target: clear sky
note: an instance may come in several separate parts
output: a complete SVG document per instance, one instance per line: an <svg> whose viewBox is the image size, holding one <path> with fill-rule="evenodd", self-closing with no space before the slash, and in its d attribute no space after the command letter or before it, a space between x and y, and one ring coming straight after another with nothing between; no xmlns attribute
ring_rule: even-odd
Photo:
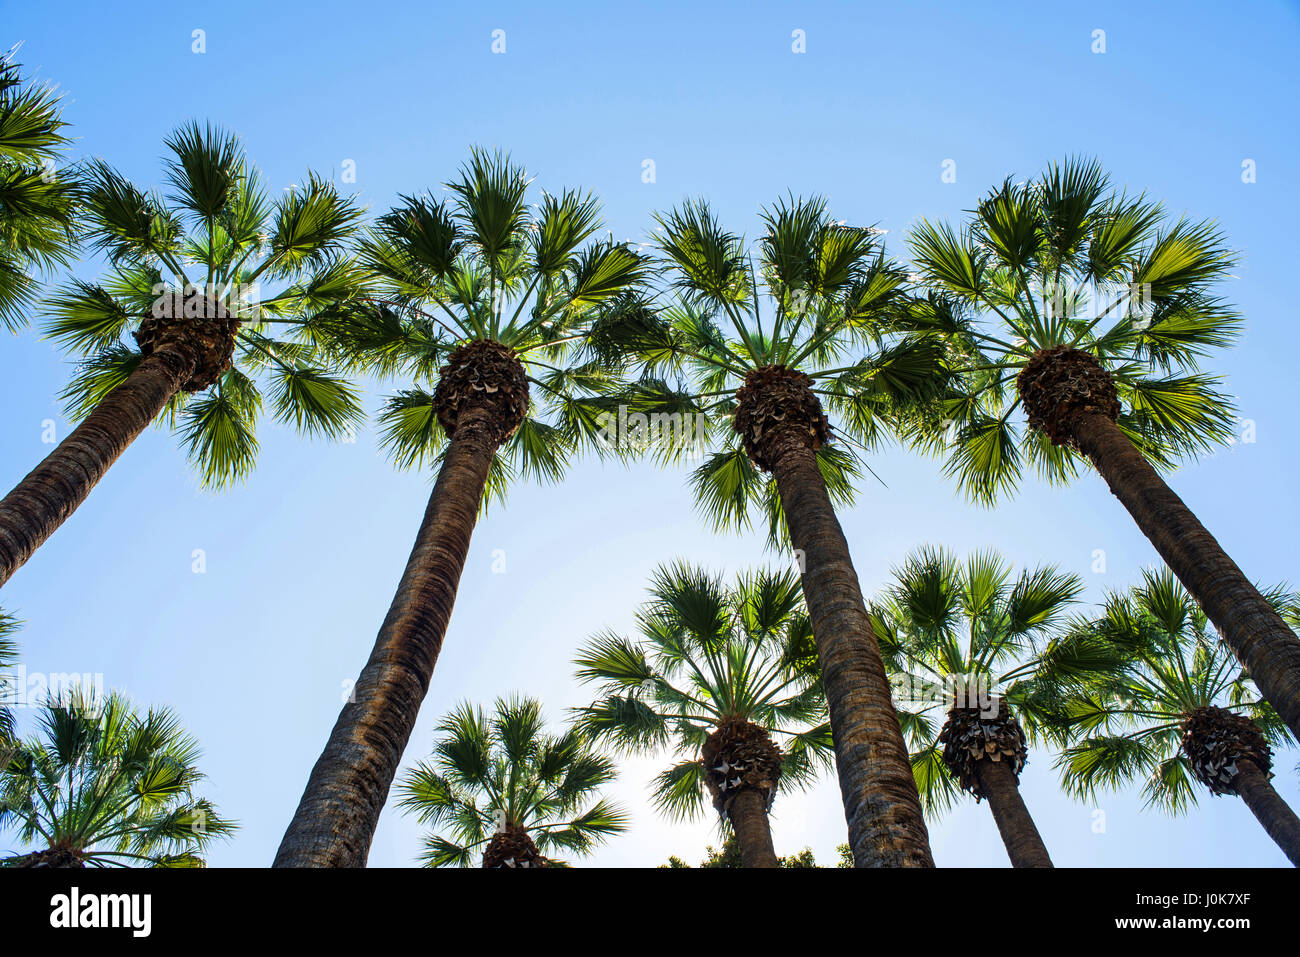
<svg viewBox="0 0 1300 957"><path fill-rule="evenodd" d="M159 185L163 136L189 117L237 130L273 187L299 182L308 167L339 178L348 159L372 213L451 178L472 144L507 147L546 188L592 187L617 238L645 238L652 211L703 194L730 227L754 237L759 207L786 192L826 194L837 219L881 226L894 253L912 219L960 217L989 186L1075 152L1099 156L1117 182L1197 218L1216 217L1244 259L1226 293L1246 314L1246 335L1220 365L1257 437L1181 469L1172 484L1252 578L1299 583L1294 397L1300 150L1296 119L1300 8L1294 3L1010 3L759 3L652 2L301 4L159 2L34 4L0 0L0 44L23 40L22 62L65 90L76 156L101 155L142 185ZM173 438L160 428L141 436L84 504L4 589L3 606L23 618L22 659L31 672L96 672L141 703L170 703L204 746L209 795L243 830L211 854L212 865L268 865L339 709L341 690L364 662L406 559L430 488L430 475L392 470L368 430L353 445L311 442L264 421L259 469L246 485L220 495L201 492ZM439 665L406 756L407 765L429 751L432 725L459 698L482 702L515 690L541 697L553 719L589 697L571 678L573 649L599 628L628 629L652 567L675 556L731 572L769 560L759 535L713 537L693 510L682 472L581 462L560 487L519 486L478 525ZM1033 484L995 511L965 505L932 462L894 448L871 460L883 483L864 484L856 507L840 515L866 594L916 545L998 549L1016 564L1056 563L1085 577L1090 600L1131 583L1156 554L1095 475L1064 491ZM1086 806L1059 795L1050 754L1035 752L1021 780L1026 800L1058 865L1284 865L1286 861L1238 799L1205 797L1189 817L1170 821L1123 793ZM0 341L0 488L7 490L45 455L44 419L67 435L57 396L71 366L33 330ZM634 826L591 859L607 866L655 865L674 853L694 863L716 836L712 822L673 826L647 806L645 784L663 762L631 760L610 794L631 807ZM772 819L778 854L809 846L827 863L846 831L836 783L829 779L807 795L780 798ZM938 865L1007 865L988 807L969 803L930 825ZM417 852L420 828L391 809L382 815L370 864L407 866ZM1276 758L1277 789L1300 808L1294 751ZM1256 161L1257 182L1242 183L1245 159ZM192 53L194 30L205 30L206 53ZM1092 572L1094 549L1106 551L1106 572ZM955 161L956 182L941 182L944 160ZM191 571L196 548L206 553L206 573ZM806 53L792 52L794 30L805 31ZM496 29L505 31L505 54L491 52ZM655 183L641 181L645 159L655 161ZM504 553L505 573L493 573L493 551Z"/></svg>

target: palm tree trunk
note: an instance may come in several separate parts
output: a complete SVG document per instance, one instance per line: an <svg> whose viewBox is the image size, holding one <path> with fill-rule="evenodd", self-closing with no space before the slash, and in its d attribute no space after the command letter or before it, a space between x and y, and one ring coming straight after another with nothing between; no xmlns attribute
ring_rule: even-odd
<svg viewBox="0 0 1300 957"><path fill-rule="evenodd" d="M1009 765L1002 761L980 760L975 763L981 789L989 804L1013 867L1020 868L1049 868L1053 866L1044 843L1018 789L1018 782Z"/></svg>
<svg viewBox="0 0 1300 957"><path fill-rule="evenodd" d="M772 465L794 549L801 558L801 576L828 702L838 772L855 864L859 867L933 867L920 801L876 638L873 634L849 550L812 450L790 444Z"/></svg>
<svg viewBox="0 0 1300 957"><path fill-rule="evenodd" d="M1105 415L1095 413L1079 415L1073 424L1073 438L1185 588L1196 599L1263 694L1283 718L1294 735L1300 738L1300 640L1194 515L1161 478L1118 426Z"/></svg>
<svg viewBox="0 0 1300 957"><path fill-rule="evenodd" d="M430 682L451 613L495 449L477 426L488 418L484 409L465 409L448 449L401 581L370 656L310 776L296 812L282 840L274 862L275 867L364 867L381 811Z"/></svg>
<svg viewBox="0 0 1300 957"><path fill-rule="evenodd" d="M744 788L732 799L728 812L740 850L743 868L777 868L779 863L774 850L767 810L763 795L751 788Z"/></svg>
<svg viewBox="0 0 1300 957"><path fill-rule="evenodd" d="M111 466L143 430L156 419L193 371L195 361L180 351L163 347L142 360L123 383L106 395L86 419L0 502L0 586L16 571L80 505Z"/></svg>
<svg viewBox="0 0 1300 957"><path fill-rule="evenodd" d="M1266 831L1282 850L1293 864L1300 868L1300 818L1272 786L1266 774L1257 767L1253 761L1246 760L1239 762L1237 770L1236 790Z"/></svg>

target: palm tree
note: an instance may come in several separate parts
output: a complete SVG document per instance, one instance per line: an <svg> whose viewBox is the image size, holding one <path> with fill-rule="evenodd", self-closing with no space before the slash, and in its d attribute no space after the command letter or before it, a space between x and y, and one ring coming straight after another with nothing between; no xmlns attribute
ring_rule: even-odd
<svg viewBox="0 0 1300 957"><path fill-rule="evenodd" d="M595 636L575 659L580 681L598 683L601 698L578 712L578 727L597 740L608 740L625 751L645 753L669 747L678 761L653 780L654 805L675 820L694 818L703 811L706 792L716 812L732 827L744 867L779 867L767 814L779 789L806 785L829 766L832 747L825 697L817 671L810 623L803 608L796 574L761 571L741 578L731 587L701 569L680 563L656 569L650 589L651 599L637 614L639 637L634 641L609 632Z"/></svg>
<svg viewBox="0 0 1300 957"><path fill-rule="evenodd" d="M924 432L927 444L948 451L947 470L972 498L988 504L1018 483L1026 463L1051 482L1074 479L1082 460L1091 463L1219 631L1295 734L1300 734L1300 640L1158 473L1229 438L1234 426L1234 410L1215 379L1196 370L1200 358L1235 339L1241 317L1213 292L1236 260L1213 222L1169 221L1158 204L1114 191L1098 164L1072 159L1023 184L1007 181L983 200L961 233L946 224L921 223L910 236L916 263L934 293L914 317L914 326L946 337L966 382L945 404L945 420ZM1012 416L1023 402L1027 429Z"/></svg>
<svg viewBox="0 0 1300 957"><path fill-rule="evenodd" d="M424 842L423 865L429 867L454 866L471 867L477 857L484 868L530 868L567 865L543 855L556 849L586 856L609 836L627 829L627 814L619 807L602 799L588 803L617 773L612 761L600 754L572 727L556 735L546 734L540 704L535 698L517 697L497 699L492 717L464 702L438 724L432 760L419 763L399 782L400 806L417 814L418 820L435 828Z"/></svg>
<svg viewBox="0 0 1300 957"><path fill-rule="evenodd" d="M641 378L624 398L632 414L656 417L688 414L714 450L692 476L700 508L717 528L747 527L756 507L766 515L771 539L794 546L822 669L851 844L859 866L932 866L928 837L885 673L835 506L851 502L861 457L896 424L908 405L928 396L942 384L942 351L933 341L910 339L891 332L891 320L904 302L905 275L885 257L874 230L831 221L824 200L792 199L765 209L756 265L746 256L744 239L722 227L705 201L693 201L658 217L654 243L680 301L637 325L628 322L593 338L596 347L632 353L644 361ZM693 447L673 442L656 449L664 460L687 457Z"/></svg>
<svg viewBox="0 0 1300 957"><path fill-rule="evenodd" d="M73 279L48 302L49 335L86 357L64 395L70 417L84 421L0 502L0 586L72 513L140 432L166 412L207 486L219 487L249 474L258 448L254 430L264 402L256 377L270 388L276 418L312 435L341 436L363 417L355 389L325 368L311 338L311 322L355 290L356 269L339 251L361 214L357 206L316 175L271 201L234 135L188 123L167 138L172 155L164 164L172 196L143 192L102 161L91 162L85 173L85 215L95 247L109 258L108 272L99 284ZM281 284L279 293L262 295L261 282ZM134 349L123 339L132 330Z"/></svg>
<svg viewBox="0 0 1300 957"><path fill-rule="evenodd" d="M1101 618L1076 626L1118 648L1132 662L1126 669L1094 677L1090 693L1080 695L1058 713L1059 725L1075 739L1058 761L1066 791L1081 798L1093 798L1098 790L1145 778L1144 802L1177 815L1196 802L1198 783L1215 795L1234 794L1242 798L1261 824L1292 862L1300 866L1300 819L1270 784L1272 749L1295 743L1275 709L1257 695L1240 664L1208 628L1207 616L1166 569L1144 572L1142 583L1123 594L1108 596ZM1269 596L1270 602L1296 604L1278 592Z"/></svg>
<svg viewBox="0 0 1300 957"><path fill-rule="evenodd" d="M78 199L75 177L61 177L54 167L68 143L61 115L61 97L51 85L24 84L14 48L0 58L0 322L13 332L27 325L27 311L37 302L38 279L32 274L68 265L75 249L75 210Z"/></svg>
<svg viewBox="0 0 1300 957"><path fill-rule="evenodd" d="M214 839L230 836L237 826L221 816L208 799L196 796L195 789L204 777L197 766L201 751L169 709L152 709L142 715L119 693L105 698L76 687L61 701L50 701L42 708L40 734L21 744L0 770L0 827L14 827L25 844L42 843L42 849L0 860L3 867L205 867L203 855Z"/></svg>
<svg viewBox="0 0 1300 957"><path fill-rule="evenodd" d="M931 813L946 811L964 792L987 800L1014 867L1052 867L1050 856L1018 789L1018 779L1029 755L1023 717L1036 740L1040 729L1039 711L1046 692L1084 663L1095 668L1098 662L1082 657L1083 647L1059 640L1058 625L1065 610L1084 588L1080 578L1047 566L1023 571L1013 579L1011 566L994 552L974 552L964 563L946 550L925 547L910 555L894 573L894 581L872 608L873 624L900 691L900 717L912 750L912 767L924 807Z"/></svg>
<svg viewBox="0 0 1300 957"><path fill-rule="evenodd" d="M599 206L593 197L575 192L543 196L535 210L526 205L528 176L506 156L475 151L451 189L453 203L410 197L382 218L363 243L362 258L376 287L369 303L338 318L327 334L335 349L377 372L412 374L414 385L392 398L383 414L384 445L404 468L435 460L439 473L394 599L350 700L344 705L277 853L276 866L363 866L381 809L435 668L484 492L501 494L514 473L557 482L576 448L594 442L595 395L611 381L607 366L583 358L589 327L637 308L631 297L645 272L642 259L624 244L588 240L599 228Z"/></svg>

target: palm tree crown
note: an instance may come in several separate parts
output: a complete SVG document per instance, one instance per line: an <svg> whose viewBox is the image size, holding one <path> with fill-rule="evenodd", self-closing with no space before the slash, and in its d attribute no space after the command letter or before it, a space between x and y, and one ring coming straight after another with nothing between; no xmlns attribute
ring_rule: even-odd
<svg viewBox="0 0 1300 957"><path fill-rule="evenodd" d="M705 443L714 450L691 478L701 510L718 528L748 527L755 509L766 517L773 544L788 540L775 480L762 475L771 463L763 442L777 433L765 409L741 400L765 386L792 389L775 414L809 421L806 431L833 501L841 505L853 500L853 481L862 468L861 452L870 450L897 419L898 408L932 393L941 379L941 352L930 342L894 334L892 322L905 299L905 272L886 258L876 230L832 221L824 199L779 201L762 212L763 231L755 257L748 254L743 237L724 229L705 200L689 201L658 217L653 240L670 281L662 293L678 300L652 315L597 331L596 346L635 355L641 362L641 377L624 396L632 412L649 416L696 415L702 444L660 442L654 451L661 460L683 460Z"/></svg>
<svg viewBox="0 0 1300 957"><path fill-rule="evenodd" d="M1275 710L1261 698L1232 653L1217 637L1204 614L1167 569L1144 571L1142 582L1125 593L1109 595L1100 618L1077 622L1074 627L1115 647L1130 662L1126 668L1094 675L1084 690L1053 718L1073 741L1057 761L1067 793L1092 800L1099 790L1142 780L1144 803L1178 814L1197 802L1198 783L1217 793L1232 793L1235 761L1248 751L1266 775L1271 764L1271 750L1295 743ZM1296 598L1276 589L1268 598L1277 605L1295 608ZM1221 738L1222 748L1210 744L1213 738Z"/></svg>
<svg viewBox="0 0 1300 957"><path fill-rule="evenodd" d="M196 364L169 406L169 416L206 486L220 486L247 476L259 447L254 430L263 406L263 388L269 388L275 417L309 434L344 436L363 417L355 388L328 369L311 327L355 292L360 274L342 249L362 215L360 207L315 173L272 200L236 136L191 122L177 129L166 141L171 154L163 163L171 194L143 191L101 160L89 163L85 173L86 214L94 247L109 258L108 272L98 283L72 280L50 301L48 334L87 358L64 394L70 416L84 418L158 346L180 340ZM261 288L274 282L279 292Z"/></svg>
<svg viewBox="0 0 1300 957"><path fill-rule="evenodd" d="M1084 666L1096 667L1096 659L1083 657L1089 649L1061 640L1060 625L1065 612L1084 587L1078 577L1047 566L1025 571L1014 577L1010 565L994 552L974 552L963 562L945 550L926 547L914 552L894 573L894 582L872 606L873 628L894 676L903 731L909 742L918 790L928 811L941 811L950 807L964 789L980 794L952 717L967 710L983 711L986 721L1009 727L1008 754L998 754L1019 772L1027 757L1024 728L1033 739L1043 729L1039 711L1044 700L1053 700L1061 679Z"/></svg>
<svg viewBox="0 0 1300 957"><path fill-rule="evenodd" d="M647 271L643 258L625 244L592 237L600 230L599 203L592 195L572 190L543 195L535 206L528 205L529 176L505 154L475 150L457 179L447 184L451 200L410 197L382 217L361 244L361 260L370 280L369 296L330 327L329 338L336 350L369 370L410 376L414 383L391 398L382 413L383 445L400 467L439 459L470 391L499 390L511 398L496 438L502 446L489 475L488 494L500 498L516 473L551 482L561 478L570 454L597 435L598 398L616 379L617 362L599 362L585 346L590 329L599 321L611 326L639 307L635 294Z"/></svg>
<svg viewBox="0 0 1300 957"><path fill-rule="evenodd" d="M768 805L780 788L806 785L830 765L832 752L825 697L815 666L815 649L796 574L766 570L746 575L729 588L719 577L683 563L657 568L650 589L651 599L637 614L639 636L633 640L611 633L597 635L579 652L577 677L600 687L601 698L578 712L579 728L630 753L668 748L678 760L653 782L653 803L672 818L693 818L703 810L707 793L723 817L730 793L751 785L761 787ZM752 769L722 754L734 728L754 728L753 738L776 735L781 746L771 752L755 747Z"/></svg>
<svg viewBox="0 0 1300 957"><path fill-rule="evenodd" d="M437 725L433 760L420 762L399 784L400 806L415 813L421 823L433 825L434 832L425 839L424 866L473 866L476 855L481 855L483 867L524 867L553 866L563 863L542 856L542 852L561 850L586 855L611 835L627 830L627 813L602 798L590 803L601 787L614 779L617 773L612 761L595 751L577 730L569 728L558 734L546 734L539 701L524 696L496 700L492 715L463 702Z"/></svg>
<svg viewBox="0 0 1300 957"><path fill-rule="evenodd" d="M24 842L44 844L42 850L5 859L1 866L128 866L205 867L203 853L215 839L231 835L237 825L221 816L208 799L197 796L195 788L205 776L198 770L199 748L169 709L151 709L143 716L116 692L103 699L80 687L61 701L52 701L42 708L40 734L20 744L0 772L0 825L13 827Z"/></svg>
<svg viewBox="0 0 1300 957"><path fill-rule="evenodd" d="M1042 382L1040 364L1064 351L1073 356L1074 380L1095 388L1097 401L1155 467L1170 467L1181 457L1204 451L1229 438L1234 422L1231 402L1217 390L1217 379L1197 372L1199 359L1234 340L1240 316L1212 292L1236 260L1213 222L1170 221L1159 204L1114 190L1098 163L1073 159L1051 166L1038 178L1017 184L1009 179L982 199L964 227L923 222L911 231L910 243L921 278L932 292L912 310L911 327L941 334L949 345L951 365L964 373L963 380L919 434L924 445L947 453L946 470L973 499L988 504L1017 484L1027 464L1049 481L1065 482L1076 476L1080 458L1058 420L1069 412L1050 382ZM1026 402L1027 430L1014 412Z"/></svg>

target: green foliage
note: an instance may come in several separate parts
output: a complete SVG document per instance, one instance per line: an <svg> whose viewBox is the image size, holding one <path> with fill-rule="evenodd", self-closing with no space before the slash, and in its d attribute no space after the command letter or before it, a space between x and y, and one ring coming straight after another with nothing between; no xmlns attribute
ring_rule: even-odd
<svg viewBox="0 0 1300 957"><path fill-rule="evenodd" d="M545 482L560 479L573 455L583 449L606 453L601 416L609 411L608 395L620 376L622 360L612 353L598 354L589 341L593 328L618 329L644 309L638 295L646 270L645 260L625 244L592 238L600 227L598 202L588 194L566 190L558 196L544 193L535 207L527 204L529 176L506 155L475 150L457 178L448 184L449 200L407 195L369 230L361 244L360 260L366 276L367 296L318 325L321 343L354 367L408 379L412 385L392 396L380 415L383 448L400 468L438 461L446 441L431 401L443 363L452 350L475 340L494 340L514 350L527 372L531 401L527 420L498 453L498 494L512 476L523 475Z"/></svg>
<svg viewBox="0 0 1300 957"><path fill-rule="evenodd" d="M24 82L13 48L0 59L0 323L13 332L27 326L29 310L37 303L40 284L37 274L70 264L76 249L76 225L79 197L75 176L56 168L69 142L61 116L61 97L52 85Z"/></svg>
<svg viewBox="0 0 1300 957"><path fill-rule="evenodd" d="M706 847L706 858L699 863L699 868L739 868L743 867L739 845L734 835L728 835L719 850L710 845ZM778 858L778 867L792 869L819 868L811 848L805 848L798 853ZM670 856L668 862L659 868L679 869L692 867L677 856Z"/></svg>
<svg viewBox="0 0 1300 957"><path fill-rule="evenodd" d="M62 701L50 701L42 708L39 734L17 743L0 770L0 828L13 829L25 844L74 851L90 866L205 867L203 855L214 840L232 835L237 825L221 816L210 801L195 792L204 776L198 769L199 745L180 727L178 717L166 708L139 713L118 693L100 699L90 689L74 688ZM15 866L25 855L17 853L0 861L0 866Z"/></svg>
<svg viewBox="0 0 1300 957"><path fill-rule="evenodd" d="M100 159L89 162L81 174L88 240L110 260L106 274L94 283L72 278L46 301L47 335L82 357L77 374L63 392L66 412L75 420L84 417L141 362L131 335L162 294L200 288L241 319L232 366L213 386L193 394L178 393L168 406L165 422L175 429L205 487L222 487L248 476L258 451L256 432L265 390L270 390L273 417L306 434L336 439L348 436L364 418L357 389L340 376L319 341L318 325L326 324L360 288L361 275L343 248L363 214L356 202L313 173L272 201L234 134L188 122L168 136L164 175L170 193L144 192Z"/></svg>
<svg viewBox="0 0 1300 957"><path fill-rule="evenodd" d="M1237 259L1213 223L1170 222L1159 205L1114 190L1097 162L1070 158L1029 181L1014 185L1010 179L987 195L960 230L944 223L921 222L908 237L915 261L930 294L913 300L905 325L916 334L929 333L942 343L957 375L942 402L911 422L906 433L916 446L946 457L945 470L971 499L987 505L1015 488L1029 469L1051 482L1071 481L1083 462L1077 453L1027 429L1019 416L1015 377L1037 351L1063 345L1086 351L1109 371L1121 399L1120 426L1154 466L1169 469L1182 458L1207 452L1230 437L1236 414L1218 379L1197 372L1198 362L1236 340L1241 317L1213 293Z"/></svg>
<svg viewBox="0 0 1300 957"><path fill-rule="evenodd" d="M962 794L957 782L943 760L939 734L959 691L972 706L976 695L998 697L1011 708L1031 739L1042 739L1051 732L1042 710L1058 702L1084 667L1118 666L1123 656L1100 657L1090 641L1064 639L1063 615L1084 588L1080 578L1046 566L1014 575L1011 566L994 551L972 553L964 562L945 550L925 547L910 554L901 566L893 570L893 582L869 607L873 628L901 700L895 701L923 806L933 814L949 809Z"/></svg>
<svg viewBox="0 0 1300 957"><path fill-rule="evenodd" d="M1065 700L1048 716L1070 744L1056 761L1066 792L1081 799L1094 800L1098 792L1141 781L1144 803L1177 815L1196 803L1200 786L1181 747L1183 720L1197 708L1216 706L1248 717L1274 748L1295 744L1281 718L1261 696L1201 610L1167 568L1144 571L1141 583L1122 593L1108 595L1100 617L1074 620L1070 632L1123 660L1123 666L1082 673L1079 692ZM1277 587L1265 595L1282 614L1293 614L1299 597Z"/></svg>
<svg viewBox="0 0 1300 957"><path fill-rule="evenodd" d="M15 744L14 738L15 728L13 712L8 706L9 689L6 671L16 659L17 647L12 637L21 627L20 621L0 608L0 764L6 762L12 754L12 749Z"/></svg>
<svg viewBox="0 0 1300 957"><path fill-rule="evenodd" d="M816 665L811 631L796 574L760 569L729 584L701 569L681 562L656 569L647 602L637 614L639 635L634 640L612 633L597 634L582 648L576 661L579 680L597 685L600 696L589 706L577 710L577 726L594 739L607 741L625 753L646 753L668 746L676 763L656 776L651 797L657 808L673 819L694 818L705 809L706 785L700 751L709 734L727 720L742 719L760 726L776 737L783 755L780 787L805 787L830 765L832 750L826 703Z"/></svg>
<svg viewBox="0 0 1300 957"><path fill-rule="evenodd" d="M399 807L415 814L420 823L431 825L420 860L424 867L475 866L499 827L523 827L543 854L566 851L585 856L611 835L627 830L627 814L618 806L598 797L599 789L617 776L613 762L595 750L579 731L571 728L555 735L546 733L540 704L535 698L515 697L497 699L492 715L463 702L437 726L433 757L412 768L398 784Z"/></svg>
<svg viewBox="0 0 1300 957"><path fill-rule="evenodd" d="M822 448L818 461L837 505L852 501L854 480L866 466L864 456L943 394L947 378L944 350L927 337L900 333L897 321L907 301L905 272L886 257L874 230L833 222L822 199L788 198L762 210L763 231L753 256L746 253L744 238L724 228L705 200L693 200L656 217L655 241L664 297L674 303L609 329L596 329L595 343L606 351L635 357L639 377L618 397L633 413L694 415L703 419L704 459L690 477L701 513L718 529L750 527L756 515L766 520L770 545L779 545L787 535L775 482L750 464L731 425L736 391L750 372L778 363L811 376L814 390L831 420L834 444ZM659 462L685 462L703 450L697 444L661 443L653 451Z"/></svg>

